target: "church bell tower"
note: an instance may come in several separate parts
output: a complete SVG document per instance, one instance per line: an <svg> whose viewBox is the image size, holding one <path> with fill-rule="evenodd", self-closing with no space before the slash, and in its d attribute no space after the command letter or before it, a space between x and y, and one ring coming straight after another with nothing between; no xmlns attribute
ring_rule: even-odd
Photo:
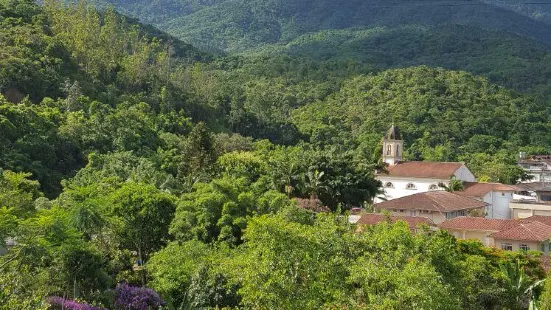
<svg viewBox="0 0 551 310"><path fill-rule="evenodd" d="M398 128L393 124L384 137L382 141L383 145L383 154L382 158L384 162L392 166L397 164L398 162L402 161L403 149L403 141Z"/></svg>

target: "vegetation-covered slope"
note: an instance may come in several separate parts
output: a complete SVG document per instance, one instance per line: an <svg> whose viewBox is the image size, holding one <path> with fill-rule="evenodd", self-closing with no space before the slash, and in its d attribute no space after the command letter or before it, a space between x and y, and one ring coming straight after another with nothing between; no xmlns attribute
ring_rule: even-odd
<svg viewBox="0 0 551 310"><path fill-rule="evenodd" d="M468 26L448 25L443 27L407 26L390 28L386 27L362 29L329 30L303 35L286 44L272 45L255 50L252 55L265 55L272 57L282 54L295 58L321 62L336 61L356 62L367 65L374 70L424 65L449 69L461 70L488 77L492 82L521 91L548 95L551 73L549 64L551 52L547 46L521 37L501 32L486 31Z"/></svg>
<svg viewBox="0 0 551 310"><path fill-rule="evenodd" d="M261 55L266 63L279 62L279 55L292 56L303 67L314 67L329 63L330 71L340 71L339 67L350 67L352 62L356 63L351 73L364 74L378 70L421 65L466 71L488 77L492 82L523 92L531 92L547 97L551 94L549 87L549 40L550 26L531 16L521 14L520 6L494 1L396 1L391 3L372 1L349 1L345 3L330 1L250 1L228 0L224 1L159 1L151 2L129 1L111 1L117 9L134 15L146 22L150 22L195 45L216 52L238 52L248 57Z"/></svg>
<svg viewBox="0 0 551 310"><path fill-rule="evenodd" d="M157 2L139 2L113 1L112 3L126 12L131 12L136 16L146 22L151 22L172 34L197 46L214 50L241 51L271 43L287 42L305 33L329 29L342 29L356 27L394 26L415 24L426 25L459 24L485 29L492 29L526 36L551 44L548 25L513 11L479 1L393 1L393 2L353 0L338 2L328 0L318 1L264 0L260 1L226 0L228 1L182 2L161 1Z"/></svg>
<svg viewBox="0 0 551 310"><path fill-rule="evenodd" d="M486 248L474 241L461 242L445 232L421 231L414 236L405 223L385 224L359 230L337 212L360 206L368 208L381 187L372 172L379 164L380 138L392 121L401 127L410 159L465 160L481 179L514 183L523 173L513 162L516 151L549 152L551 143L547 102L502 88L467 72L421 67L383 70L397 62L417 64L415 56L396 52L375 63L373 53L306 57L293 52L213 58L157 30L131 22L111 10L98 12L85 4L65 6L50 0L42 8L30 0L0 0L0 260L0 309L96 309L86 304L117 310L139 309L252 308L314 309L331 308L364 309L525 309L531 300L551 301L541 296L540 280L545 276L536 253L512 252ZM369 44L379 30L354 30L354 37L331 30L320 34L338 41L342 53L346 44ZM307 35L289 44L313 53L312 40ZM506 53L517 64L526 60L512 43ZM390 28L423 38L427 28ZM484 49L466 50L456 46L451 51L470 58ZM537 64L545 62L546 54L537 49L530 51ZM216 2L187 2L190 12ZM419 46L419 60L432 57ZM482 43L493 46L486 33L479 36ZM492 48L490 55L499 55L500 48ZM338 214L317 214L311 210L333 212ZM447 49L441 44L435 52Z"/></svg>

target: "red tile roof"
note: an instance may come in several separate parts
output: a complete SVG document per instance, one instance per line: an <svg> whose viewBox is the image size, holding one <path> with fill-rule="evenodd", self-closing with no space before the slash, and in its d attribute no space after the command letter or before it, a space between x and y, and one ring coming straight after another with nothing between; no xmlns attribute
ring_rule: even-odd
<svg viewBox="0 0 551 310"><path fill-rule="evenodd" d="M447 229L460 229L471 230L494 231L499 231L513 227L518 225L523 222L520 220L494 219L489 219L478 217L458 217L445 221L439 225L440 228Z"/></svg>
<svg viewBox="0 0 551 310"><path fill-rule="evenodd" d="M331 211L328 207L324 206L320 199L304 199L296 198L295 200L297 204L298 207L307 210L312 211L318 213L330 213Z"/></svg>
<svg viewBox="0 0 551 310"><path fill-rule="evenodd" d="M487 203L445 191L435 191L429 192L420 193L395 199L375 204L374 207L378 210L425 210L435 212L447 212L461 210L467 210L481 208L487 206Z"/></svg>
<svg viewBox="0 0 551 310"><path fill-rule="evenodd" d="M537 221L545 224L549 226L551 226L551 216L547 216L535 215L530 217L522 219L523 221L528 222Z"/></svg>
<svg viewBox="0 0 551 310"><path fill-rule="evenodd" d="M393 223L397 221L403 221L407 223L410 229L414 229L420 225L425 224L431 226L436 226L430 219L422 217L398 216L388 216L381 214L368 213L370 214L363 214L356 224L361 225L375 225L382 222L389 220Z"/></svg>
<svg viewBox="0 0 551 310"><path fill-rule="evenodd" d="M457 170L463 166L463 163L443 162L417 162L400 162L394 166L390 166L387 168L388 176L395 177L427 178L436 179L448 180L454 175Z"/></svg>
<svg viewBox="0 0 551 310"><path fill-rule="evenodd" d="M487 193L495 191L498 192L514 192L517 188L513 186L506 185L499 183L489 183L467 182L463 182L464 190L462 191L456 191L455 193L459 195L470 197L484 197Z"/></svg>
<svg viewBox="0 0 551 310"><path fill-rule="evenodd" d="M527 241L541 242L547 240L551 238L551 227L543 223L536 221L530 222L526 222L522 221L520 224L505 230L500 231L491 235L495 239L504 240Z"/></svg>

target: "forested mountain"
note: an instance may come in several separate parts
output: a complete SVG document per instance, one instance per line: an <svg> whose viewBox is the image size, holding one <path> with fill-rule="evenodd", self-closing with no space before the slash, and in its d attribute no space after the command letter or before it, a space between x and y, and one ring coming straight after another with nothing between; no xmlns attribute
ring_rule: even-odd
<svg viewBox="0 0 551 310"><path fill-rule="evenodd" d="M533 1L511 0L484 0L484 2L509 9L524 15L533 19L547 23L551 23L551 3L544 1Z"/></svg>
<svg viewBox="0 0 551 310"><path fill-rule="evenodd" d="M548 24L491 3L458 0L452 1L409 1L349 0L342 2L327 0L317 1L301 0L297 1L285 0L223 0L221 1L114 1L110 2L124 12L130 13L147 23L152 23L186 41L200 47L234 52L246 50L263 45L289 41L303 34L328 29L344 29L356 27L366 27L415 25L436 26L447 24L466 25L483 29L496 30L523 35L550 44L551 40Z"/></svg>
<svg viewBox="0 0 551 310"><path fill-rule="evenodd" d="M370 1L348 1L344 3L331 1L254 1L227 0L223 1L114 1L108 2L122 12L132 15L147 23L151 23L192 44L216 53L239 53L248 56L266 56L272 58L287 55L302 62L313 61L315 66L323 62L337 63L343 67L344 63L358 62L356 73L367 73L379 70L421 65L466 71L488 77L492 82L523 92L528 91L546 97L550 95L549 82L551 75L547 66L550 50L551 28L543 17L550 6L543 4L521 4L517 1L397 1L390 2ZM544 13L532 15L531 10Z"/></svg>
<svg viewBox="0 0 551 310"><path fill-rule="evenodd" d="M183 27L179 37L225 53L214 55L108 8L97 10L84 1L77 4L48 0L41 6L30 0L0 0L0 309L182 309L215 308L300 309L526 309L530 302L551 303L551 287L542 290L543 270L537 253L511 252L487 248L474 241L459 241L444 231L421 230L415 236L404 223L384 223L361 231L341 215L356 206L367 208L382 189L373 173L380 165L380 138L392 122L402 128L407 160L464 160L480 180L514 183L525 175L515 162L517 152L550 153L551 143L547 33L536 19L486 4L477 12L467 6L434 5L430 8L405 2L350 1L346 6L333 1L117 1L117 7L148 16L150 22ZM437 14L424 24L427 14Z"/></svg>

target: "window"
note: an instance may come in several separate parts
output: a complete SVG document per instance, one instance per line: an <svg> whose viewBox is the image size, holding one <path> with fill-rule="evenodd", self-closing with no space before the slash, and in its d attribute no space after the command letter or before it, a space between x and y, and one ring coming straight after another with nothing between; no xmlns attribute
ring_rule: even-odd
<svg viewBox="0 0 551 310"><path fill-rule="evenodd" d="M433 184L429 186L429 190L434 191L432 190L437 190L439 189L438 185L434 184Z"/></svg>
<svg viewBox="0 0 551 310"><path fill-rule="evenodd" d="M409 183L408 185L407 183L406 189L411 190L415 190L417 189L415 185L413 183Z"/></svg>
<svg viewBox="0 0 551 310"><path fill-rule="evenodd" d="M389 145L387 147L387 156L391 156L392 154L392 147L393 146Z"/></svg>
<svg viewBox="0 0 551 310"><path fill-rule="evenodd" d="M501 245L501 249L507 251L511 251L513 250L512 245L513 244L507 243L502 243Z"/></svg>
<svg viewBox="0 0 551 310"><path fill-rule="evenodd" d="M530 247L528 245L524 244L520 244L519 247L520 250L523 251L529 251L530 249Z"/></svg>
<svg viewBox="0 0 551 310"><path fill-rule="evenodd" d="M400 155L400 147L398 144L396 147L396 157L399 157Z"/></svg>
<svg viewBox="0 0 551 310"><path fill-rule="evenodd" d="M402 209L398 211L401 213L406 212Z"/></svg>
<svg viewBox="0 0 551 310"><path fill-rule="evenodd" d="M394 187L393 183L389 182L388 181L385 185L386 188L394 188Z"/></svg>

